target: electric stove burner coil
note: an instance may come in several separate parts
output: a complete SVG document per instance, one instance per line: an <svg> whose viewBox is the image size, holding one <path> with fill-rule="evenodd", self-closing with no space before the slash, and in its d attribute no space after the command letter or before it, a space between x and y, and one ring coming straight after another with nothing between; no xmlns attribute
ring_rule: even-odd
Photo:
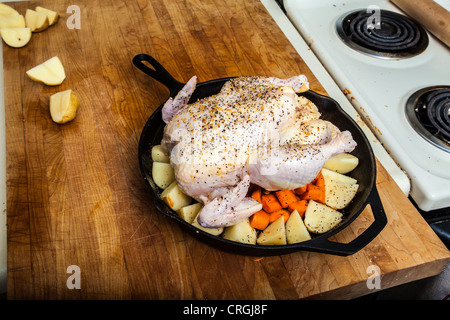
<svg viewBox="0 0 450 320"><path fill-rule="evenodd" d="M408 100L406 106L406 113L409 121L413 128L424 138L436 146L445 151L450 152L450 86L444 86L440 87L431 87L420 90L414 93Z"/></svg>
<svg viewBox="0 0 450 320"><path fill-rule="evenodd" d="M361 52L375 57L386 58L405 58L414 56L424 51L428 45L428 35L422 26L406 16L390 11L384 10L380 10L378 18L371 12L369 13L364 10L357 10L342 16L336 23L336 30L341 39L350 47Z"/></svg>

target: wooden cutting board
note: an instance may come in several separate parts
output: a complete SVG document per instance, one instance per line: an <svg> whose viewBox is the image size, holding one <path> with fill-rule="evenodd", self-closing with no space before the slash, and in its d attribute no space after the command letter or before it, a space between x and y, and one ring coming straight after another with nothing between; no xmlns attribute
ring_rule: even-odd
<svg viewBox="0 0 450 320"><path fill-rule="evenodd" d="M326 93L259 1L193 0L77 1L81 16L80 29L70 29L67 24L73 17L67 9L74 1L41 1L21 2L11 4L21 13L38 5L60 12L61 18L56 25L34 35L28 46L18 49L3 47L6 119L8 258L7 297L11 299L251 299L350 298L373 292L367 286L371 266L379 267L381 274L381 289L438 274L450 259L447 249L379 164L377 186L390 222L380 235L361 251L348 258L309 252L262 258L239 255L218 250L191 237L169 219L157 212L139 171L137 152L140 133L149 116L168 96L167 89L135 68L130 60L138 53L150 53L179 80L184 82L196 74L200 81L229 76L252 75L287 77L302 73L308 75L313 91ZM72 88L80 100L80 108L75 121L58 126L50 118L48 105L50 94ZM62 60L67 77L61 86L49 87L32 81L24 74L28 69L56 55ZM335 237L336 241L346 242L361 234L374 219L368 207L355 222ZM67 287L72 275L80 275L80 289Z"/></svg>

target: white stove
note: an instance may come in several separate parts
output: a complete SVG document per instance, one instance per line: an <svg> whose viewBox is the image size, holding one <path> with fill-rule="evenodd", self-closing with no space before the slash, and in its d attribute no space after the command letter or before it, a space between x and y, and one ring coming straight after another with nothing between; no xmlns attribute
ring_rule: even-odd
<svg viewBox="0 0 450 320"><path fill-rule="evenodd" d="M359 0L340 2L332 0L284 0L283 4L287 16L336 83L392 157L407 174L411 182L410 195L421 210L426 211L450 207L450 143L446 136L439 135L427 129L422 133L418 133L414 127L423 127L416 119L426 117L427 111L423 108L432 98L431 92L427 91L419 98L419 91L432 87L439 86L442 90L450 88L450 49L428 32L419 36L399 36L415 39L415 52L409 56L403 51L408 45L403 43L395 44L391 33L398 33L408 28L421 28L420 24L416 27L390 25L390 22L383 21L383 29L377 29L378 16L373 15L380 13L382 18L389 13L395 16L393 20L398 21L396 14L407 16L389 1ZM387 48L373 50L371 44L359 43L359 29L365 23L353 22L359 14L359 19L372 22L372 28L369 32L370 41L378 42L378 33L388 39ZM437 102L441 110L438 119L448 124L450 100L448 95ZM423 104L418 107L406 107L408 100L415 99ZM356 32L348 31L350 27L356 27ZM360 51L357 46L367 48ZM386 54L379 55L380 50ZM356 42L355 46L348 42ZM392 30L386 31L386 26Z"/></svg>

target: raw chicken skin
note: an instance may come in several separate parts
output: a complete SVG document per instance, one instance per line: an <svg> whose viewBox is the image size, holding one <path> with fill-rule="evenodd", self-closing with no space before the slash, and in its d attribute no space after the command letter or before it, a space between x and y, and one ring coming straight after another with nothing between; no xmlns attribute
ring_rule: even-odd
<svg viewBox="0 0 450 320"><path fill-rule="evenodd" d="M169 154L177 182L181 190L203 204L203 208L199 214L198 221L202 226L214 228L233 225L247 218L263 207L259 202L246 196L251 183L256 184L269 191L278 190L294 189L307 184L315 178L324 164L330 157L343 152L350 152L357 146L349 131L342 132L328 121L321 120L317 107L309 100L295 93L308 90L308 83L305 76L301 75L287 79L256 77L242 77L233 79L227 82L219 93L190 104L186 104L196 85L196 77L192 78L174 99L169 99L163 107L162 112L166 125L161 145L165 153Z"/></svg>

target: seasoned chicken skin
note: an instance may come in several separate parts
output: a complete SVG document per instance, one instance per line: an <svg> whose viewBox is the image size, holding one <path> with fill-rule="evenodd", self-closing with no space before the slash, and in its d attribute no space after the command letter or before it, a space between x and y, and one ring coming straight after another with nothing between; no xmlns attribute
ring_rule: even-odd
<svg viewBox="0 0 450 320"><path fill-rule="evenodd" d="M316 106L309 100L295 93L308 90L308 83L305 76L301 75L287 79L257 77L242 77L233 79L227 82L219 93L190 104L186 104L195 88L197 79L193 77L174 99L169 99L163 107L162 112L166 126L161 144L163 149L170 157L178 185L182 191L204 204L198 219L199 223L206 227L220 227L233 225L247 218L263 207L259 202L246 196L251 183L256 184L269 191L287 189L295 189L308 183L315 178L325 162L332 156L344 152L351 152L357 145L348 131L342 132L331 123L320 119L320 114Z"/></svg>

